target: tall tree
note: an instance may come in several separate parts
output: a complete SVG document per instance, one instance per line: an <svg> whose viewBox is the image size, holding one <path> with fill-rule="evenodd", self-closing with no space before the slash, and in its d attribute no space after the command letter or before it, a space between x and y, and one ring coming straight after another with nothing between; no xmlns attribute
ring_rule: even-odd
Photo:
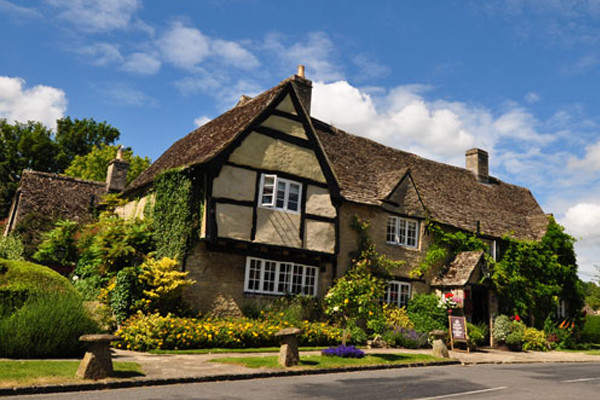
<svg viewBox="0 0 600 400"><path fill-rule="evenodd" d="M4 119L0 119L0 219L7 215L23 169L31 169L47 172L62 173L71 163L76 156L86 154L95 146L102 144L112 144L120 135L119 131L105 122L98 123L92 119L74 120L67 117L57 121L57 130L54 134L50 129L38 122L17 123L11 124Z"/></svg>
<svg viewBox="0 0 600 400"><path fill-rule="evenodd" d="M106 181L107 169L109 163L116 157L118 146L104 144L98 147L94 147L88 154L75 156L69 167L65 170L65 174L71 176L89 180L102 181ZM133 154L132 148L125 148L123 151L123 158L130 163L127 178L127 183L129 183L151 164L151 160L147 157L141 157Z"/></svg>
<svg viewBox="0 0 600 400"><path fill-rule="evenodd" d="M93 118L78 120L79 119L72 120L69 116L61 119L57 120L57 131L55 137L55 141L59 148L59 152L57 155L57 161L61 170L67 169L75 157L87 154L94 148L103 145L108 145L113 143L119 138L120 134L119 130L113 127L106 122L96 122Z"/></svg>

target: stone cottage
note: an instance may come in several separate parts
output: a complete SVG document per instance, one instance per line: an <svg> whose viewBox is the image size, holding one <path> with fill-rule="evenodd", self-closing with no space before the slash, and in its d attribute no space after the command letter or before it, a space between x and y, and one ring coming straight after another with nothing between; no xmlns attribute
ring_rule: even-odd
<svg viewBox="0 0 600 400"><path fill-rule="evenodd" d="M142 214L141 210L152 197L154 180L161 172L177 168L187 169L203 185L202 198L203 204L198 233L181 264L197 283L185 293L187 300L199 310L206 311L223 303L235 308L254 301L292 294L323 296L335 279L344 274L351 262L349 254L356 249L356 232L349 228L355 216L370 222L370 235L378 251L395 260L405 261L388 282L386 301L402 306L417 292L453 292L464 297L467 316L475 322L487 321L498 307L494 292L483 283L487 273L483 251L462 253L447 262L446 267L421 278L411 278L409 272L423 259L432 240L426 229L426 221L435 221L446 229L476 232L490 245L490 256L497 257L501 250L500 239L508 233L519 239L539 240L545 233L548 219L529 190L500 181L488 174L488 154L479 148L466 151L466 169L429 160L343 131L310 116L312 84L300 68L297 74L253 98L243 96L235 107L180 139L122 192L132 202L118 211L125 217Z"/></svg>

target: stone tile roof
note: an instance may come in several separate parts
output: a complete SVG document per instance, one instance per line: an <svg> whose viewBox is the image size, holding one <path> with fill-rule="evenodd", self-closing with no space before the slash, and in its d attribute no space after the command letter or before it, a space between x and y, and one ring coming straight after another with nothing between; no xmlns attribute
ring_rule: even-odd
<svg viewBox="0 0 600 400"><path fill-rule="evenodd" d="M317 120L311 119L318 137L339 183L342 196L347 200L363 204L380 205L406 174L410 173L429 217L438 222L474 232L479 224L481 233L495 237L511 234L520 239L538 240L544 235L548 219L529 190L491 178L489 184L480 183L469 170L425 159L413 154L385 146L368 139L350 134ZM126 188L126 193L150 184L158 172L168 169L202 164L209 161L222 151L260 115L286 86L290 80L285 81L252 99L241 101L237 106L195 130L174 144Z"/></svg>
<svg viewBox="0 0 600 400"><path fill-rule="evenodd" d="M473 273L480 262L484 253L482 249L477 251L467 251L459 253L451 263L443 276L432 279L431 284L433 286L463 286L467 284Z"/></svg>
<svg viewBox="0 0 600 400"><path fill-rule="evenodd" d="M149 168L144 171L126 188L127 192L143 187L153 181L157 173L164 170L201 164L211 159L227 147L275 98L283 89L287 82L283 80L281 84L251 99L245 98L235 107L198 128L176 142L155 161Z"/></svg>
<svg viewBox="0 0 600 400"><path fill-rule="evenodd" d="M38 213L50 216L52 218L67 218L75 221L86 222L90 221L92 216L91 212L94 205L98 203L100 196L106 193L106 184L102 182L89 181L56 174L24 169L18 190L19 194L16 219L13 223L13 226L30 213Z"/></svg>
<svg viewBox="0 0 600 400"><path fill-rule="evenodd" d="M364 204L381 205L382 200L386 198L405 174L410 172L420 196L428 212L430 218L439 222L470 231L475 231L479 220L481 234L497 237L512 234L519 239L539 240L544 235L547 224L547 217L529 190L525 188L505 183L492 177L489 184L479 183L472 171L426 159L413 154L389 147L365 138L349 134L339 129L313 119L313 124L334 171L339 180L342 196L348 200Z"/></svg>

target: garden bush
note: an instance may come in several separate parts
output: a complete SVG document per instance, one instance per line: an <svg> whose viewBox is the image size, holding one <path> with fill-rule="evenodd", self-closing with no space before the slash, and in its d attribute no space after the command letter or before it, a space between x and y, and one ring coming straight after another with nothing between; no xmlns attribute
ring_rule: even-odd
<svg viewBox="0 0 600 400"><path fill-rule="evenodd" d="M0 304L3 304L5 309L15 310L22 306L29 297L37 297L46 294L53 293L57 293L68 296L78 296L77 292L67 279L49 268L29 262L13 260L0 260Z"/></svg>
<svg viewBox="0 0 600 400"><path fill-rule="evenodd" d="M95 333L99 330L96 322L92 320L84 308L80 297L56 293L43 295L29 298L18 310L0 317L0 357L17 358L47 358L78 357L82 355L85 349L79 338L82 334Z"/></svg>
<svg viewBox="0 0 600 400"><path fill-rule="evenodd" d="M523 350L544 351L549 350L546 336L544 332L536 329L532 327L527 327L523 332L522 339L523 343L522 346Z"/></svg>
<svg viewBox="0 0 600 400"><path fill-rule="evenodd" d="M440 299L434 294L416 294L410 301L407 308L407 312L410 320L414 325L414 330L427 334L433 330L447 330L448 320L447 311L444 307L440 305Z"/></svg>
<svg viewBox="0 0 600 400"><path fill-rule="evenodd" d="M4 236L0 235L0 259L17 260L23 260L24 250L24 246L19 236L15 235Z"/></svg>
<svg viewBox="0 0 600 400"><path fill-rule="evenodd" d="M428 334L426 333L418 332L412 329L400 328L399 329L387 332L382 335L383 340L387 343L392 347L398 347L410 349L415 349L425 347L428 345Z"/></svg>
<svg viewBox="0 0 600 400"><path fill-rule="evenodd" d="M158 313L145 315L140 312L124 322L117 334L124 339L117 347L141 351L145 351L153 349L166 349L236 348L278 346L279 340L274 336L280 329L293 326L288 322L261 320L253 320L245 318L228 320L224 319L217 319L179 318L172 315L162 316ZM299 344L303 346L327 346L339 343L342 336L342 330L331 326L325 323L303 321L296 326L304 331L299 337Z"/></svg>
<svg viewBox="0 0 600 400"><path fill-rule="evenodd" d="M59 357L80 356L83 348L78 339L81 334L97 332L98 328L96 324L88 315L83 306L81 297L66 278L46 267L28 262L0 260L0 339L0 357L36 358L43 357Z"/></svg>
<svg viewBox="0 0 600 400"><path fill-rule="evenodd" d="M468 336L471 347L479 347L487 345L486 337L488 334L488 328L485 323L481 323L477 325L467 322L467 328Z"/></svg>
<svg viewBox="0 0 600 400"><path fill-rule="evenodd" d="M508 335L511 333L511 325L512 323L509 317L505 315L498 315L494 321L492 334L495 341L499 343L505 343Z"/></svg>
<svg viewBox="0 0 600 400"><path fill-rule="evenodd" d="M600 316L596 315L588 315L585 320L585 324L581 333L581 337L583 341L591 343L600 344Z"/></svg>
<svg viewBox="0 0 600 400"><path fill-rule="evenodd" d="M549 316L544 322L544 330L547 340L547 342L551 349L563 350L564 349L570 349L575 347L575 340L574 336L575 324L566 320L560 322L554 322Z"/></svg>

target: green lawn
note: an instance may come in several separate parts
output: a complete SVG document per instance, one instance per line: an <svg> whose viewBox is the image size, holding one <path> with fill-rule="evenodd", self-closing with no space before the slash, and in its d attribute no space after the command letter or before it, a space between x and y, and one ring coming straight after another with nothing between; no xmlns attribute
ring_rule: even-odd
<svg viewBox="0 0 600 400"><path fill-rule="evenodd" d="M355 366L382 365L431 362L442 361L442 360L429 355L421 354L371 354L359 359L351 358L334 357L317 355L311 355L301 356L299 367L309 369L332 368L341 368ZM279 365L277 356L267 356L263 357L241 357L221 358L210 360L216 362L236 364L251 368L284 368Z"/></svg>
<svg viewBox="0 0 600 400"><path fill-rule="evenodd" d="M236 349L226 348L197 349L179 350L159 350L157 349L148 351L149 353L154 354L211 354L234 353L260 353L271 352L278 353L281 347L265 347L263 348L240 348ZM318 347L300 347L298 351L318 351L328 348L325 346Z"/></svg>
<svg viewBox="0 0 600 400"><path fill-rule="evenodd" d="M80 363L79 361L54 361L24 360L22 361L0 361L0 387L11 387L33 385L61 384L72 383L80 383L83 381L74 376ZM119 378L127 378L143 375L140 365L136 363L128 362L114 362L115 376L110 379Z"/></svg>

